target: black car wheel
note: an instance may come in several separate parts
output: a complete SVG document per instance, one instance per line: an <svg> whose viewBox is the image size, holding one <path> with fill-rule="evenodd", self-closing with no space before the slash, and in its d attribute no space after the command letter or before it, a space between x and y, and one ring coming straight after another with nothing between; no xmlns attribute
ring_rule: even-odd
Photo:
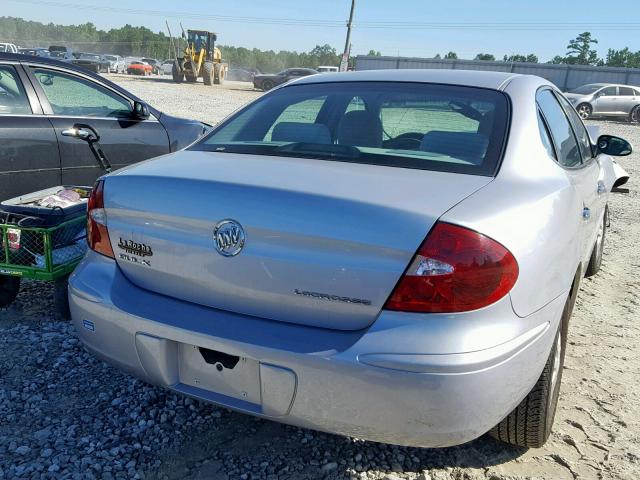
<svg viewBox="0 0 640 480"><path fill-rule="evenodd" d="M609 220L608 206L605 206L605 210L602 221L599 225L595 243L592 252L585 274L585 277L590 277L598 273L601 267L606 233Z"/></svg>
<svg viewBox="0 0 640 480"><path fill-rule="evenodd" d="M261 86L263 91L267 91L273 88L274 86L274 82L270 80L264 80Z"/></svg>
<svg viewBox="0 0 640 480"><path fill-rule="evenodd" d="M631 112L630 115L630 122L635 123L640 123L640 105L634 107Z"/></svg>
<svg viewBox="0 0 640 480"><path fill-rule="evenodd" d="M8 306L14 301L18 294L20 289L20 284L21 282L20 277L3 275L0 275L0 309Z"/></svg>
<svg viewBox="0 0 640 480"><path fill-rule="evenodd" d="M593 111L591 105L590 105L586 103L583 103L579 105L576 109L579 115L583 120L587 119L591 117Z"/></svg>

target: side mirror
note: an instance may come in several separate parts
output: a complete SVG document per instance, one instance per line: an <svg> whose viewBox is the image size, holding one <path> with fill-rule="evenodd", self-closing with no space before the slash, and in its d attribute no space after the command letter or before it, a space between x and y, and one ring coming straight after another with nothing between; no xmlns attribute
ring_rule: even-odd
<svg viewBox="0 0 640 480"><path fill-rule="evenodd" d="M145 120L149 118L150 114L149 109L147 105L139 101L135 101L133 107L132 116L136 119L141 120Z"/></svg>
<svg viewBox="0 0 640 480"><path fill-rule="evenodd" d="M610 135L601 135L598 139L597 145L599 152L613 156L627 156L631 154L633 150L631 144L622 138Z"/></svg>

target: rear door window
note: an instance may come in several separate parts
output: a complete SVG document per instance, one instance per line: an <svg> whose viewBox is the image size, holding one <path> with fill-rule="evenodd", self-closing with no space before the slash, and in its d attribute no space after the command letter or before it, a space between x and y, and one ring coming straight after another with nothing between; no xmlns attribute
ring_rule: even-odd
<svg viewBox="0 0 640 480"><path fill-rule="evenodd" d="M80 77L54 70L39 68L33 68L33 73L43 90L55 115L83 117L107 117L126 118L130 117L132 106L127 99L96 83Z"/></svg>
<svg viewBox="0 0 640 480"><path fill-rule="evenodd" d="M509 119L509 104L504 94L494 90L468 87L419 83L387 82L323 82L315 84L291 85L260 98L217 128L203 141L191 148L202 150L323 159L399 167L456 172L483 175L494 175L500 161Z"/></svg>
<svg viewBox="0 0 640 480"><path fill-rule="evenodd" d="M9 65L0 65L0 115L18 115L31 114L32 112L26 92L14 67Z"/></svg>
<svg viewBox="0 0 640 480"><path fill-rule="evenodd" d="M618 87L619 89L619 95L622 96L634 96L635 94L634 90L632 88L628 87Z"/></svg>
<svg viewBox="0 0 640 480"><path fill-rule="evenodd" d="M551 90L545 89L537 93L537 101L540 109L546 121L553 139L558 156L558 163L566 167L578 167L582 162L581 151L569 121L565 112L554 95Z"/></svg>

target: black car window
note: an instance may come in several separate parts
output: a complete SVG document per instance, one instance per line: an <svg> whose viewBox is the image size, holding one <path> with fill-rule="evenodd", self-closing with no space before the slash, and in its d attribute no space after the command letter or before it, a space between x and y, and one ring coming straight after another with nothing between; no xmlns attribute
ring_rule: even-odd
<svg viewBox="0 0 640 480"><path fill-rule="evenodd" d="M33 72L45 93L50 104L54 114L59 115L90 117L116 117L125 118L131 115L131 104L126 99L102 86L89 80L62 72L40 68L33 68Z"/></svg>
<svg viewBox="0 0 640 480"><path fill-rule="evenodd" d="M565 167L575 167L580 165L582 160L579 146L566 114L551 91L547 89L540 91L537 95L537 100L539 107L543 114L553 139L558 155L558 162Z"/></svg>
<svg viewBox="0 0 640 480"><path fill-rule="evenodd" d="M561 95L556 95L568 116L570 122L578 140L581 150L583 159L588 159L592 157L593 153L590 138L588 132L579 116L572 105Z"/></svg>
<svg viewBox="0 0 640 480"><path fill-rule="evenodd" d="M18 115L23 114L31 114L32 112L26 93L14 67L8 65L4 66L0 65L0 114Z"/></svg>
<svg viewBox="0 0 640 480"><path fill-rule="evenodd" d="M619 95L622 96L635 96L635 93L633 89L629 87L621 87L623 86L617 88L619 88Z"/></svg>

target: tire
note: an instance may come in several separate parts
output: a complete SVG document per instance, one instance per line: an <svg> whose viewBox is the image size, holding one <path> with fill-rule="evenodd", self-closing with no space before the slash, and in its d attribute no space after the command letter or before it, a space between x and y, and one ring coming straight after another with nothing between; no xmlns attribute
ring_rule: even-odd
<svg viewBox="0 0 640 480"><path fill-rule="evenodd" d="M203 66L203 80L204 84L209 86L214 84L215 78L215 71L214 64L211 62L205 62Z"/></svg>
<svg viewBox="0 0 640 480"><path fill-rule="evenodd" d="M640 123L640 104L632 109L629 119L631 123Z"/></svg>
<svg viewBox="0 0 640 480"><path fill-rule="evenodd" d="M14 276L0 275L0 308L6 307L13 303L19 292L21 280L20 277Z"/></svg>
<svg viewBox="0 0 640 480"><path fill-rule="evenodd" d="M579 275L577 275L564 308L552 348L541 375L534 387L516 408L511 413L489 432L491 436L500 441L524 448L541 448L549 437L552 430L558 399L566 350L568 327L579 285Z"/></svg>
<svg viewBox="0 0 640 480"><path fill-rule="evenodd" d="M186 82L191 83L195 83L197 82L197 78L196 76L186 75L185 74L185 78Z"/></svg>
<svg viewBox="0 0 640 480"><path fill-rule="evenodd" d="M180 67L179 61L177 60L173 62L172 71L172 77L174 82L177 83L181 83L184 81L185 77Z"/></svg>
<svg viewBox="0 0 640 480"><path fill-rule="evenodd" d="M215 66L215 70L214 83L218 85L224 84L226 72L222 65L220 64L216 64Z"/></svg>
<svg viewBox="0 0 640 480"><path fill-rule="evenodd" d="M68 284L69 274L54 281L54 300L55 314L58 319L68 320L71 318L68 299Z"/></svg>
<svg viewBox="0 0 640 480"><path fill-rule="evenodd" d="M263 80L261 87L263 91L267 91L273 88L274 86L274 85L273 81L269 80L265 80L264 82Z"/></svg>
<svg viewBox="0 0 640 480"><path fill-rule="evenodd" d="M602 221L599 226L596 239L588 265L585 272L585 277L591 277L598 273L601 268L606 232L609 221L608 206L605 206L605 210Z"/></svg>
<svg viewBox="0 0 640 480"><path fill-rule="evenodd" d="M579 105L576 109L580 117L584 120L585 120L591 117L593 113L593 110L590 104L587 103L583 103Z"/></svg>

